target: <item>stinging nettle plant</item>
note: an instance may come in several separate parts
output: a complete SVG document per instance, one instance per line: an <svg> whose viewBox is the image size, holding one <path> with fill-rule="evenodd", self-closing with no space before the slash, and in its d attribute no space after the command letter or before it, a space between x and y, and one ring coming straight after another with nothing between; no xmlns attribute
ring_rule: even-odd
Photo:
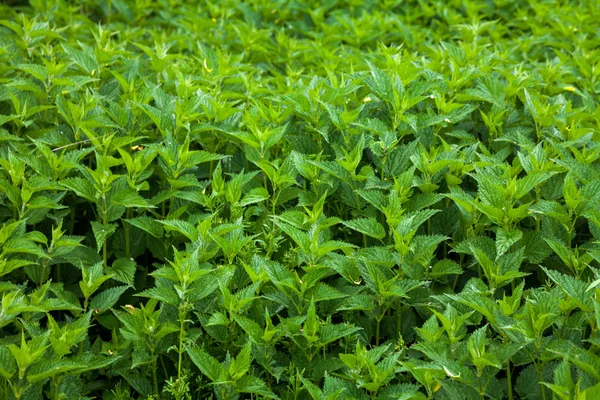
<svg viewBox="0 0 600 400"><path fill-rule="evenodd" d="M355 1L314 2L137 0L13 1L0 5L0 399L240 399L327 400L600 399L600 180L598 8L595 2Z"/></svg>

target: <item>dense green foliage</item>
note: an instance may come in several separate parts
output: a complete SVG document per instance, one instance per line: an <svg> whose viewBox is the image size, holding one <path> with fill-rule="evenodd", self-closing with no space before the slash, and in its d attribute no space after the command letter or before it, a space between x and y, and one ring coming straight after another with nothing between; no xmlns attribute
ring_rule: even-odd
<svg viewBox="0 0 600 400"><path fill-rule="evenodd" d="M600 51L600 9L595 1L332 0L328 1L33 0L0 7L0 399L315 399L600 399Z"/></svg>

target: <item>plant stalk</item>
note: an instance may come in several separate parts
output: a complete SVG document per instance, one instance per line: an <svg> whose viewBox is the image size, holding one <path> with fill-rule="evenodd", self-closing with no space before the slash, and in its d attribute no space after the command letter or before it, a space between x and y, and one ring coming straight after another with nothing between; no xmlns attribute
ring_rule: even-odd
<svg viewBox="0 0 600 400"><path fill-rule="evenodd" d="M506 366L507 384L508 400L513 400L512 380L510 360L508 360Z"/></svg>
<svg viewBox="0 0 600 400"><path fill-rule="evenodd" d="M185 319L186 315L182 312L180 315L180 324L179 341L178 362L178 379L181 379L182 362L184 334L185 324Z"/></svg>

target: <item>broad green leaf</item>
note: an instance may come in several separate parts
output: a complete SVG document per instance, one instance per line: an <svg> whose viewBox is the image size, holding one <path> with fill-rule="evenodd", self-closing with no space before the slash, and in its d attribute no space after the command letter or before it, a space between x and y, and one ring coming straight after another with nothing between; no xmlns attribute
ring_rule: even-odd
<svg viewBox="0 0 600 400"><path fill-rule="evenodd" d="M226 371L217 360L201 349L197 347L191 347L186 345L185 349L191 360L200 370L204 375L208 377L211 381L216 383L221 382L226 378Z"/></svg>
<svg viewBox="0 0 600 400"><path fill-rule="evenodd" d="M105 225L101 223L95 221L91 221L92 232L93 231L97 246L97 251L99 252L105 244L108 238L115 232L117 228L117 224L107 224Z"/></svg>
<svg viewBox="0 0 600 400"><path fill-rule="evenodd" d="M183 235L190 240L195 241L198 239L198 232L194 225L186 221L172 219L174 220L164 220L156 221L164 225L166 231L175 231Z"/></svg>
<svg viewBox="0 0 600 400"><path fill-rule="evenodd" d="M117 302L122 294L128 289L128 286L119 286L117 287L109 288L95 295L91 300L90 304L90 308L93 309L95 314L99 314L104 312L108 310L114 306Z"/></svg>
<svg viewBox="0 0 600 400"><path fill-rule="evenodd" d="M162 226L160 222L148 216L142 216L130 219L125 219L128 223L146 232L154 237L159 238L163 237L163 230Z"/></svg>
<svg viewBox="0 0 600 400"><path fill-rule="evenodd" d="M348 221L342 221L342 224L350 228L368 236L378 239L383 239L386 234L384 229L382 225L373 218L361 218Z"/></svg>

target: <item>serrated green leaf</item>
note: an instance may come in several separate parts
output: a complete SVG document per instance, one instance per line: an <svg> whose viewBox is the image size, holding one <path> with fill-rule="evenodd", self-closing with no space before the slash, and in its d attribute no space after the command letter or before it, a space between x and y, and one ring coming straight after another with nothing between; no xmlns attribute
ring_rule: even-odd
<svg viewBox="0 0 600 400"><path fill-rule="evenodd" d="M95 314L99 314L104 312L108 310L114 306L118 301L121 296L129 287L127 286L119 286L117 287L109 288L95 295L91 300L90 304L90 308L94 310Z"/></svg>
<svg viewBox="0 0 600 400"><path fill-rule="evenodd" d="M108 238L115 232L117 228L117 224L107 224L105 225L101 223L95 221L91 221L91 225L94 236L96 241L97 247L97 251L99 252L105 244Z"/></svg>
<svg viewBox="0 0 600 400"><path fill-rule="evenodd" d="M378 239L384 238L386 234L384 229L382 225L373 218L361 218L348 221L342 221L342 224L350 228L368 236Z"/></svg>
<svg viewBox="0 0 600 400"><path fill-rule="evenodd" d="M154 237L159 238L163 237L163 229L161 223L154 219L148 216L142 216L130 219L125 219L128 223L146 232Z"/></svg>
<svg viewBox="0 0 600 400"><path fill-rule="evenodd" d="M159 221L156 221L165 226L165 230L170 231L175 231L183 235L187 238L193 241L198 240L198 232L194 225L186 221L180 220L163 220Z"/></svg>
<svg viewBox="0 0 600 400"><path fill-rule="evenodd" d="M186 345L185 348L186 352L192 361L200 370L207 377L213 382L220 382L226 377L226 371L218 361L203 350L197 347L191 347Z"/></svg>

